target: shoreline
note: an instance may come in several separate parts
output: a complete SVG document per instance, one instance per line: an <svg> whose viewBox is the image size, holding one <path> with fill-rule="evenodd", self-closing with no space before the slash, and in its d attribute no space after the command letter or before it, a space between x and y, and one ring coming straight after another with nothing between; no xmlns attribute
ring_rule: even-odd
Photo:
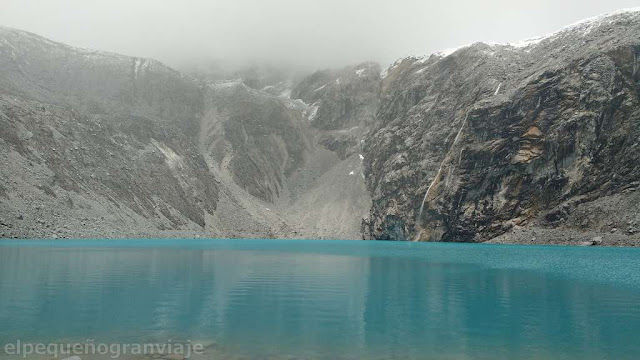
<svg viewBox="0 0 640 360"><path fill-rule="evenodd" d="M580 231L572 229L558 229L539 227L517 227L506 233L486 241L476 242L455 242L461 244L523 245L542 245L580 247L590 246L599 247L626 247L635 248L640 247L640 235L632 235L591 231ZM112 233L106 234L98 232L72 232L62 235L56 235L39 233L31 234L9 234L9 236L0 237L0 241L5 240L96 240L100 239L109 240L158 239L231 239L244 240L267 239L302 240L355 241L368 241L397 242L390 240L338 239L308 236L301 236L297 233L281 234L253 232L235 232L217 233L186 231L177 231L154 231L123 233L116 234Z"/></svg>

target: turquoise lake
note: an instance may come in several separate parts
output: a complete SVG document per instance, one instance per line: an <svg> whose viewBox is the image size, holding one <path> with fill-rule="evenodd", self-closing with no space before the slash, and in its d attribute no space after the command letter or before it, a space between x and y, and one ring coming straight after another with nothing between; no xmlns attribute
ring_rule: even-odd
<svg viewBox="0 0 640 360"><path fill-rule="evenodd" d="M196 240L146 240L0 241L0 344L21 341L44 342L95 340L128 343L181 339L215 341L221 355L212 359L266 359L273 358L304 359L640 359L640 249L450 244L424 244L389 242L306 241L284 240Z"/></svg>

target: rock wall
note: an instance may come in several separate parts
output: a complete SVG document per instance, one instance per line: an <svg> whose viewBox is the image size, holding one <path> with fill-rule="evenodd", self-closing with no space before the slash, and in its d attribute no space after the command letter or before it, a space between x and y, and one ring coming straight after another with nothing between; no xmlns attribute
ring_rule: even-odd
<svg viewBox="0 0 640 360"><path fill-rule="evenodd" d="M528 226L562 227L571 212L580 205L636 187L640 178L637 165L640 155L638 144L639 117L637 60L640 41L640 20L637 11L600 18L573 26L551 36L519 45L497 45L475 44L450 54L436 54L430 57L405 59L392 66L382 84L382 98L375 128L365 147L366 171L369 188L373 195L373 207L364 227L368 237L376 239L431 241L485 241L519 227ZM633 208L620 211L639 211Z"/></svg>

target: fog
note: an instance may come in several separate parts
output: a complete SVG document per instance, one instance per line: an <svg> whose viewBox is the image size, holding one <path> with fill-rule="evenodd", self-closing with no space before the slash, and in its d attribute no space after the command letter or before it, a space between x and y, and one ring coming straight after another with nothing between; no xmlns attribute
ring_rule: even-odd
<svg viewBox="0 0 640 360"><path fill-rule="evenodd" d="M0 0L0 25L22 29L71 45L157 59L177 68L221 60L228 63L263 62L309 68L332 67L372 60L387 64L400 57L412 54L422 55L479 41L512 42L553 32L569 24L591 16L637 5L637 0L541 0L533 1L493 0L484 1L470 0L435 1L431 0L205 0L178 1L174 0L47 0Z"/></svg>

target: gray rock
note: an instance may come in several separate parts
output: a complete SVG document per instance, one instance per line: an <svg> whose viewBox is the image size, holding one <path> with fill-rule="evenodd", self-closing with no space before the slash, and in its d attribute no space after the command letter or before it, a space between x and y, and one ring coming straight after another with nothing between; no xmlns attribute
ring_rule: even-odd
<svg viewBox="0 0 640 360"><path fill-rule="evenodd" d="M593 205L598 200L619 195L640 178L637 145L640 102L636 95L640 76L633 65L640 54L639 12L629 12L606 19L606 28L597 23L580 24L527 47L478 43L447 55L401 59L381 76L377 63L311 73L292 89L290 100L285 92L293 86L277 76L269 80L246 73L236 82L195 81L153 60L76 49L17 30L0 28L0 72L5 80L0 85L0 108L13 117L0 117L1 129L0 167L12 188L13 207L41 225L70 224L69 234L85 233L119 236L132 232L153 236L167 230L194 233L215 227L218 235L232 230L232 236L308 236L327 237L333 226L313 213L321 203L340 209L360 222L362 209L370 207L370 214L356 228L368 239L439 241L484 241L518 228L539 226L560 231L578 227L585 231L612 228L616 223L589 214L614 214ZM44 228L26 220L15 232L25 237L42 235ZM265 210L265 203L292 202L295 214ZM542 232L521 234L524 243L554 241ZM580 241L585 235L561 236L559 241ZM31 206L36 202L42 206L35 215ZM75 150L63 158L66 145ZM366 188L358 175L363 171L366 178ZM10 191L0 187L1 200ZM626 225L627 234L637 225ZM84 220L77 221L79 209ZM22 176L26 168L32 176Z"/></svg>
<svg viewBox="0 0 640 360"><path fill-rule="evenodd" d="M583 246L597 246L602 245L603 239L601 236L596 236L598 237L595 237L589 241L587 241L580 244Z"/></svg>

